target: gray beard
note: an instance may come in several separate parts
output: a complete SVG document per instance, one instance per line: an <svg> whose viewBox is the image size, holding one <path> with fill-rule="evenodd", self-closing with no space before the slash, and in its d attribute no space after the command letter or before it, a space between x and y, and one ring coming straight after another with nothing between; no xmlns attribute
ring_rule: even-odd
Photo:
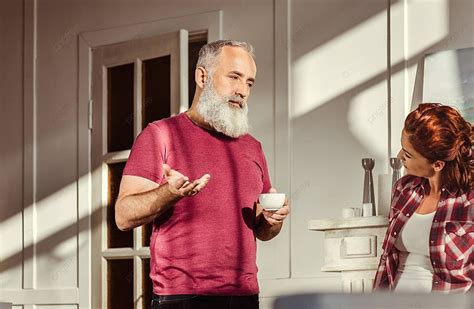
<svg viewBox="0 0 474 309"><path fill-rule="evenodd" d="M217 94L212 84L212 80L209 78L204 85L203 91L199 99L199 103L197 107L198 113L202 116L205 121L217 131L222 133L230 137L236 138L248 133L250 128L248 121L248 107L246 102L236 95L222 97ZM242 102L241 104L242 108L237 108L230 105L229 100L238 101Z"/></svg>

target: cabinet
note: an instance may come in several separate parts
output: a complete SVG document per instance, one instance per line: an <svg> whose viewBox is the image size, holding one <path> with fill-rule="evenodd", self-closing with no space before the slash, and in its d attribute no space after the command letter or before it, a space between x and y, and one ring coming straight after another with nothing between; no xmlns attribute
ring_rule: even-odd
<svg viewBox="0 0 474 309"><path fill-rule="evenodd" d="M382 244L388 223L387 217L381 216L372 216L370 217L359 217L344 219L325 219L311 220L309 223L309 230L324 232L324 265L320 270L328 272L340 272L343 291L350 293L371 292L373 281L382 251Z"/></svg>

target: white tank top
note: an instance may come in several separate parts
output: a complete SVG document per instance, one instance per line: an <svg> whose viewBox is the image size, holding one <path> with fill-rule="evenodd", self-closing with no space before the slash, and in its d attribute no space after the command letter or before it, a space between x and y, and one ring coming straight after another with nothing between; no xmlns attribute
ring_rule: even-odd
<svg viewBox="0 0 474 309"><path fill-rule="evenodd" d="M399 260L395 285L395 292L412 292L421 293L425 292L429 293L432 289L433 270L430 259L429 246L429 239L431 227L435 212L428 214L421 214L413 213L412 217L407 222L401 232L395 243L395 247L400 251Z"/></svg>

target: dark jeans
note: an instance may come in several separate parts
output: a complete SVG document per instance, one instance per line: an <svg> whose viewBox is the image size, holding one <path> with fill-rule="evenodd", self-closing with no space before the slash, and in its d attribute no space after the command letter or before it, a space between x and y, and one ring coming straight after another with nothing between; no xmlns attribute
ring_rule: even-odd
<svg viewBox="0 0 474 309"><path fill-rule="evenodd" d="M259 303L258 294L254 295L244 296L216 296L194 295L174 295L158 296L154 295L151 306L152 309L259 309Z"/></svg>

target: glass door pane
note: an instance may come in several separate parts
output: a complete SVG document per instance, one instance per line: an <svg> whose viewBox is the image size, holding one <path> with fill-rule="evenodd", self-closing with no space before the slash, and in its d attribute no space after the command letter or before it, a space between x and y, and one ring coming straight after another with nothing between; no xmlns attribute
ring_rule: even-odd
<svg viewBox="0 0 474 309"><path fill-rule="evenodd" d="M127 64L108 68L107 88L108 98L107 111L108 127L107 134L108 152L113 152L130 149L132 146L134 138L133 126L134 122L134 63Z"/></svg>
<svg viewBox="0 0 474 309"><path fill-rule="evenodd" d="M115 204L119 191L121 178L125 167L125 162L120 163L108 164L109 174L109 196L108 198L109 202L107 208L107 238L108 248L133 247L133 230L128 231L124 232L118 229L115 220Z"/></svg>
<svg viewBox="0 0 474 309"><path fill-rule="evenodd" d="M142 262L142 287L143 305L143 309L147 309L150 308L151 301L152 295L152 283L150 277L150 259L143 259Z"/></svg>
<svg viewBox="0 0 474 309"><path fill-rule="evenodd" d="M150 245L150 240L152 232L153 222L151 222L143 226L142 231L142 246L145 247L149 247Z"/></svg>
<svg viewBox="0 0 474 309"><path fill-rule="evenodd" d="M207 33L203 36L201 36L189 42L188 47L188 106L191 107L196 87L195 78L195 73L196 65L199 55L199 51L201 47L207 44Z"/></svg>
<svg viewBox="0 0 474 309"><path fill-rule="evenodd" d="M128 308L134 308L133 292L134 284L133 259L123 259L119 260L107 260L107 309Z"/></svg>
<svg viewBox="0 0 474 309"><path fill-rule="evenodd" d="M148 123L171 116L170 105L171 90L170 71L171 59L170 55L161 57L155 58L143 61L142 68L142 91L143 95L142 116L142 123L144 129Z"/></svg>

